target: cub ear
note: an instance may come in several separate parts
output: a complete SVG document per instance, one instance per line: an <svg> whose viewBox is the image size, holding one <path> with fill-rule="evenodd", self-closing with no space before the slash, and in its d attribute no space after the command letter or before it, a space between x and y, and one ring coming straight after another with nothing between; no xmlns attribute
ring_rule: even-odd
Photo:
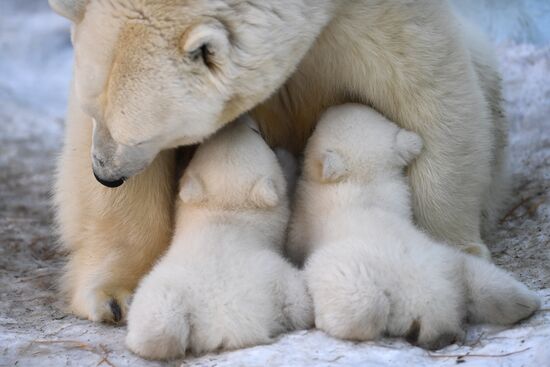
<svg viewBox="0 0 550 367"><path fill-rule="evenodd" d="M182 179L180 184L179 195L180 199L185 203L190 204L197 204L203 202L206 198L204 188L202 182L198 179L192 174L185 174Z"/></svg>
<svg viewBox="0 0 550 367"><path fill-rule="evenodd" d="M58 14L76 23L80 22L83 19L88 0L49 0L49 4L52 9Z"/></svg>
<svg viewBox="0 0 550 367"><path fill-rule="evenodd" d="M271 178L263 176L254 185L251 191L251 199L258 207L263 208L272 208L276 206L279 202L280 198L276 188L275 182Z"/></svg>
<svg viewBox="0 0 550 367"><path fill-rule="evenodd" d="M321 182L326 183L334 183L339 181L344 178L347 174L347 170L346 165L342 157L337 153L331 150L327 150L322 153L319 163L320 165L320 173L319 177Z"/></svg>
<svg viewBox="0 0 550 367"><path fill-rule="evenodd" d="M396 136L396 150L399 156L402 160L405 165L408 164L419 155L421 151L423 146L423 142L420 136L413 132L406 130L400 129Z"/></svg>

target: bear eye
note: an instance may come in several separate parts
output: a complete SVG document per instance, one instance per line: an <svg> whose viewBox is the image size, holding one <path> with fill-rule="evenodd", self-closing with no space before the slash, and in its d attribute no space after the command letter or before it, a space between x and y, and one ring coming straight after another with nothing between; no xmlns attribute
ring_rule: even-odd
<svg viewBox="0 0 550 367"><path fill-rule="evenodd" d="M213 52L212 52L208 43L205 43L201 45L201 46L194 50L189 53L189 57L190 57L192 61L197 62L202 61L209 69L212 65L212 60Z"/></svg>

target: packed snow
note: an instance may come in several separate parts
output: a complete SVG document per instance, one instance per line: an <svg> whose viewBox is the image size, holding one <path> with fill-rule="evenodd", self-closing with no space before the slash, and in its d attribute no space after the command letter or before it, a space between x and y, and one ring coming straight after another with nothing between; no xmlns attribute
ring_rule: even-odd
<svg viewBox="0 0 550 367"><path fill-rule="evenodd" d="M457 1L463 13L481 21L496 42L505 88L506 109L510 122L510 163L514 178L514 195L509 199L508 210L488 240L496 263L507 269L539 293L543 301L543 309L527 320L511 328L488 326L471 326L462 344L431 352L414 347L401 340L387 339L376 342L358 343L334 339L317 330L300 331L281 336L273 344L216 354L197 356L165 363L146 361L130 353L124 346L125 327L95 324L67 314L55 288L65 254L56 245L52 225L52 211L49 202L55 160L62 144L63 122L72 62L68 23L50 11L45 0L1 0L0 5L0 366L160 366L164 365L203 366L448 366L464 363L475 366L550 366L550 57L549 36L550 12L546 1Z"/></svg>

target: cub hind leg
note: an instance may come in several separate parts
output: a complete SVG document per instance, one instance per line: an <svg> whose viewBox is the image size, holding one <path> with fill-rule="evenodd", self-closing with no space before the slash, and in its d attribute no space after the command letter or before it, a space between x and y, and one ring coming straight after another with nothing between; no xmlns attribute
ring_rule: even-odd
<svg viewBox="0 0 550 367"><path fill-rule="evenodd" d="M377 286L376 277L372 276L366 264L341 252L343 248L336 246L319 249L309 258L305 266L306 278L313 301L316 327L335 337L353 340L373 340L380 337L385 332L390 312L390 302L384 291Z"/></svg>

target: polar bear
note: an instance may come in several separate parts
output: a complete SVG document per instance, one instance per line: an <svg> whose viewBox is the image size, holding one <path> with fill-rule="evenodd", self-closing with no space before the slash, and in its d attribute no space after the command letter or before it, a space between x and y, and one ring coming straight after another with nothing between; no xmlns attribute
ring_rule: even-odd
<svg viewBox="0 0 550 367"><path fill-rule="evenodd" d="M168 251L139 285L129 311L127 345L135 353L148 358L171 358L184 354L187 349L195 353L237 348L266 343L283 331L311 327L313 320L311 302L301 273L282 257L289 213L285 179L274 152L268 147L259 134L249 127L250 120L243 119L225 128L199 147L181 181L174 238Z"/></svg>
<svg viewBox="0 0 550 367"><path fill-rule="evenodd" d="M370 108L360 105L350 104L331 108L323 115L306 148L303 174L298 182L287 251L296 259L306 257L305 272L309 291L313 299L316 327L336 337L358 340L373 340L383 335L404 336L411 342L426 348L437 349L461 338L463 321L510 324L529 316L539 308L540 302L536 295L495 265L432 239L413 224L410 194L404 169L421 152L422 142L418 135L398 127Z"/></svg>
<svg viewBox="0 0 550 367"><path fill-rule="evenodd" d="M488 256L480 235L482 219L492 217L505 189L505 164L506 124L500 108L500 80L485 40L456 16L446 0L393 1L357 0L248 0L155 0L49 0L55 10L73 21L72 38L75 50L75 65L64 146L56 180L55 203L61 241L70 251L64 284L74 313L93 320L116 321L124 318L126 301L141 277L167 247L172 232L178 157L174 147L198 143L249 109L269 143L300 154L322 111L329 106L349 102L368 104L399 125L419 134L424 140L423 152L409 169L415 220L436 238Z"/></svg>

